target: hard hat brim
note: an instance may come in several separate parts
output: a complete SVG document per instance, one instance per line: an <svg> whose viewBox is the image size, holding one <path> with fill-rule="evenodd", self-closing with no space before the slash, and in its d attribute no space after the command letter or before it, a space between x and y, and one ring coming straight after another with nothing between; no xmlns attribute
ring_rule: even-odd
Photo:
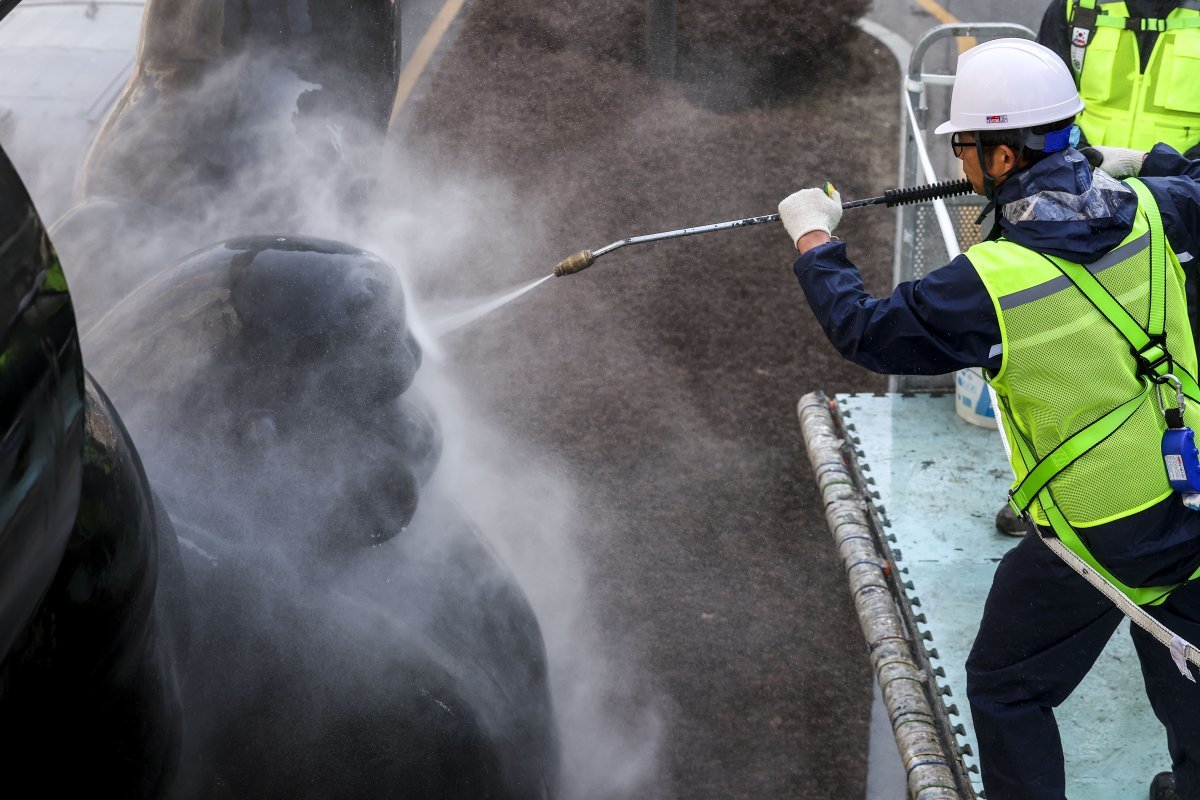
<svg viewBox="0 0 1200 800"><path fill-rule="evenodd" d="M954 122L950 121L946 121L938 126L934 131L934 134L944 134L958 132L964 130L962 127L956 126Z"/></svg>
<svg viewBox="0 0 1200 800"><path fill-rule="evenodd" d="M960 120L948 120L934 129L934 134L941 134L970 131L1009 130L1034 127L1068 119L1084 110L1085 103L1077 96L1070 100L1050 107L1031 110L1023 110L1006 114L986 115L975 113L960 113ZM988 120L989 116L1005 118L1002 122Z"/></svg>

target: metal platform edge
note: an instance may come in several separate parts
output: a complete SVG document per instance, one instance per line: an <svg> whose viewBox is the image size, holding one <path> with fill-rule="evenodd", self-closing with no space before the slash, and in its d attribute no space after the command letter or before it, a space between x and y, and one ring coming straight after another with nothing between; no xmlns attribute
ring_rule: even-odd
<svg viewBox="0 0 1200 800"><path fill-rule="evenodd" d="M819 390L801 396L797 409L805 446L824 505L825 517L843 563L875 676L880 687L907 780L909 800L977 800L963 762L952 723L936 681L940 668L933 668L917 623L923 618L914 611L903 586L903 572L898 568L886 534L887 522L870 500L870 481L859 468L835 402Z"/></svg>

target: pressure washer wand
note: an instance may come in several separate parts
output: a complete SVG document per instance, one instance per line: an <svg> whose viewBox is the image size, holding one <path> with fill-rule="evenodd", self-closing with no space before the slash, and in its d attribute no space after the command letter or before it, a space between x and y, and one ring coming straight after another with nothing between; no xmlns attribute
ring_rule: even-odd
<svg viewBox="0 0 1200 800"><path fill-rule="evenodd" d="M558 277L573 274L592 266L599 257L625 246L639 244L761 224L780 220L780 214L769 214L707 225L632 237L620 240L593 251L585 249L566 258L555 267L553 274ZM844 202L841 208L848 209L881 204L891 207L970 193L973 189L967 178L927 185L898 189L889 189L881 196ZM834 187L827 183L824 188L831 194Z"/></svg>

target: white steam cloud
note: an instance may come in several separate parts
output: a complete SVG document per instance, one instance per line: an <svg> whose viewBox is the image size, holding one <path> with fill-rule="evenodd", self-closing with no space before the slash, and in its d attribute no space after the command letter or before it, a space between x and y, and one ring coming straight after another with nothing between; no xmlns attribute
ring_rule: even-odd
<svg viewBox="0 0 1200 800"><path fill-rule="evenodd" d="M79 312L85 355L129 422L153 483L165 495L189 564L237 565L239 610L212 600L211 619L253 614L274 619L271 635L282 638L291 619L294 640L276 642L274 654L303 654L304 669L329 674L329 686L350 692L340 671L377 655L336 653L383 638L420 647L444 647L439 615L490 601L502 576L476 576L485 586L434 586L420 576L422 564L435 572L458 551L441 539L440 496L464 510L527 596L544 634L561 754L562 798L640 798L654 794L661 723L636 657L617 651L589 605L588 571L572 533L580 527L576 494L553 457L530 449L473 410L455 360L446 309L458 309L458 324L488 325L494 318L462 309L542 278L550 269L526 258L542 231L538 208L512 206L510 188L500 179L461 174L449 163L415 163L398 144L371 134L362 120L326 113L305 117L304 96L322 87L290 69L286 58L241 56L198 75L130 84L125 101L140 104L93 154L85 201L52 228ZM437 413L444 439L441 461L409 531L374 548L360 548L331 572L303 561L292 537L295 527L323 519L321 501L357 479L359 465L370 460L377 431L361 418L330 419L329 431L307 430L302 444L272 450L271 463L253 465L264 477L242 496L227 469L242 456L217 441L196 441L195 453L177 449L189 432L162 428L175 419L162 404L179 401L179 379L210 358L205 342L155 334L170 322L151 304L159 277L188 253L222 240L245 235L311 236L344 242L376 254L395 269L407 303L407 323L427 356L413 387ZM36 143L24 138L14 156L17 166L53 162L63 144L48 131ZM111 366L147 356L171 366L155 384L119 385L129 375ZM187 401L219 420L226 403L221 382L197 380ZM242 684L224 687L230 713L253 703L258 682L271 679L268 664ZM30 171L34 200L62 191L60 171ZM407 579L440 594L442 606L424 605L398 585ZM338 717L335 694L309 700L308 717ZM482 260L494 266L486 286L463 264ZM390 662L380 658L365 670L385 686ZM540 301L536 289L495 314L520 314L520 304ZM204 531L255 531L254 541ZM271 510L271 499L292 501L292 509ZM121 340L131 330L149 338L134 344Z"/></svg>

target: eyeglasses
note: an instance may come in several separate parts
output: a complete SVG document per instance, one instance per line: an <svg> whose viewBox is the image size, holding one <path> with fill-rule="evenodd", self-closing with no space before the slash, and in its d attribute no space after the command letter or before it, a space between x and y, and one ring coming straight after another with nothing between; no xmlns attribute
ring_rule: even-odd
<svg viewBox="0 0 1200 800"><path fill-rule="evenodd" d="M965 135L974 135L963 132L955 132L952 136L951 141L951 145L954 156L961 159L964 151L968 148L974 148L976 141L973 137L969 140L961 138ZM994 145L982 145L986 148L994 147Z"/></svg>

